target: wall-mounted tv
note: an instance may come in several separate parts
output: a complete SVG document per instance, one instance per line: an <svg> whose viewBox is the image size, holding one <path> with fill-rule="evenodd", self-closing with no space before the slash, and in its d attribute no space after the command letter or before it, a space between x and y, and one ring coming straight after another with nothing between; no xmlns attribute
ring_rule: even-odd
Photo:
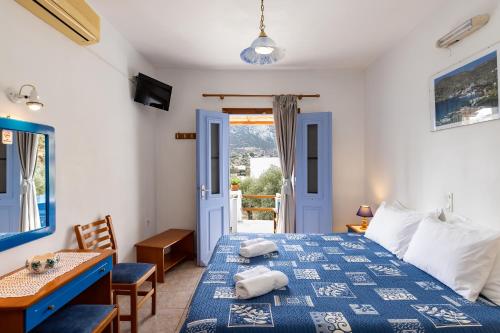
<svg viewBox="0 0 500 333"><path fill-rule="evenodd" d="M172 86L169 85L147 76L141 73L140 72L136 78L136 90L134 100L136 102L163 110L168 111L169 107L172 89Z"/></svg>

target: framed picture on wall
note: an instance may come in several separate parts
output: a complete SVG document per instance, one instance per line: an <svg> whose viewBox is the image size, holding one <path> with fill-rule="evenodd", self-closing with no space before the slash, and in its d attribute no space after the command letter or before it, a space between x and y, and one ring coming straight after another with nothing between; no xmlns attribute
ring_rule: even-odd
<svg viewBox="0 0 500 333"><path fill-rule="evenodd" d="M500 119L498 94L499 96L498 73L498 55L500 51L498 44L473 56L431 77L431 129L434 131Z"/></svg>

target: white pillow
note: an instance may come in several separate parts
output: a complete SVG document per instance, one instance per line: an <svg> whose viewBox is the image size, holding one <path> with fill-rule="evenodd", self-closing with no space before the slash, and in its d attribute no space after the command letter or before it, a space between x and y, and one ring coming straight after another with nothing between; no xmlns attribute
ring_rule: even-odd
<svg viewBox="0 0 500 333"><path fill-rule="evenodd" d="M407 249L412 237L425 214L410 210L400 205L389 205L383 202L378 209L369 225L364 236L376 242L394 254L399 258L403 257Z"/></svg>
<svg viewBox="0 0 500 333"><path fill-rule="evenodd" d="M485 296L490 300L500 306L500 252L498 252L491 271L489 276L484 287L480 293ZM473 230L483 230L490 233L498 233L498 230L491 230L486 227L472 224L472 221L464 217L454 214L447 214L446 219L449 223L462 223L463 226Z"/></svg>
<svg viewBox="0 0 500 333"><path fill-rule="evenodd" d="M475 301L485 285L494 263L500 244L500 233L493 233L489 230L471 229L460 223L443 223L435 217L426 217L420 224L410 243L407 251L403 259L412 264L436 278L462 296L471 301Z"/></svg>
<svg viewBox="0 0 500 333"><path fill-rule="evenodd" d="M500 306L500 253L498 253L492 269L485 285L481 293L481 294L485 296L490 300Z"/></svg>

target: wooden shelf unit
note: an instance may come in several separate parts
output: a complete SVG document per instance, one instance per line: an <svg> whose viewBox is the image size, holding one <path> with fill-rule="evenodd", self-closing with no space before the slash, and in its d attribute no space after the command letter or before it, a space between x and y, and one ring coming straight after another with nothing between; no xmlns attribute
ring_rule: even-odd
<svg viewBox="0 0 500 333"><path fill-rule="evenodd" d="M164 255L164 271L166 272L185 259L187 259L188 255L187 253L177 252L172 252Z"/></svg>
<svg viewBox="0 0 500 333"><path fill-rule="evenodd" d="M166 231L140 242L136 244L137 262L144 262L156 264L158 273L157 276L158 282L163 283L164 281L164 273L174 267L185 259L195 259L194 244L194 230L174 229L170 229Z"/></svg>

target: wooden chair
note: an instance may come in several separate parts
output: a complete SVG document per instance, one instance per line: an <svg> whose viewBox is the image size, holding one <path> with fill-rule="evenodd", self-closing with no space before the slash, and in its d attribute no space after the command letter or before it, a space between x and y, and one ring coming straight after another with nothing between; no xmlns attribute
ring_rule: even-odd
<svg viewBox="0 0 500 333"><path fill-rule="evenodd" d="M113 258L114 265L112 275L113 302L117 305L117 295L123 295L130 296L130 315L120 315L120 321L131 321L131 332L136 333L138 322L138 311L150 297L152 301L152 315L156 315L156 265L148 263L118 263L116 252ZM107 215L104 220L100 220L84 225L78 225L74 226L77 240L80 249L102 249L111 248L117 251L117 245L111 217ZM151 281L153 287L148 291L138 290L145 281ZM143 296L139 300L138 296Z"/></svg>

